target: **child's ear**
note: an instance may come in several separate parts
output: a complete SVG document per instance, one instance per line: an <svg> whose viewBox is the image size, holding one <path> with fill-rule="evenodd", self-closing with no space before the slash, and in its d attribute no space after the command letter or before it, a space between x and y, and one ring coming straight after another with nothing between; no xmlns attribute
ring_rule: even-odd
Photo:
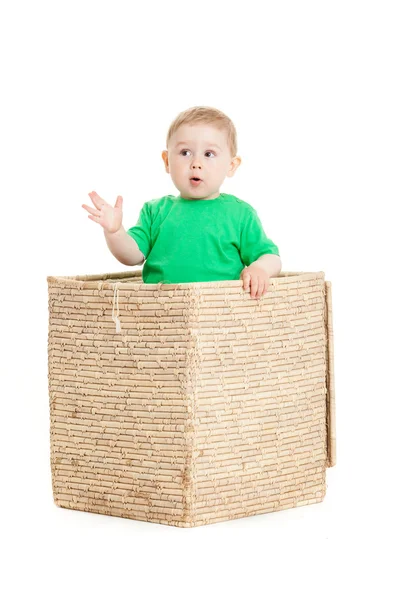
<svg viewBox="0 0 400 600"><path fill-rule="evenodd" d="M229 169L228 174L229 177L232 177L239 166L241 164L242 160L239 156L237 156L232 159Z"/></svg>
<svg viewBox="0 0 400 600"><path fill-rule="evenodd" d="M168 151L166 150L165 149L162 153L162 158L164 162L165 166L166 172L169 173L169 168L168 155Z"/></svg>

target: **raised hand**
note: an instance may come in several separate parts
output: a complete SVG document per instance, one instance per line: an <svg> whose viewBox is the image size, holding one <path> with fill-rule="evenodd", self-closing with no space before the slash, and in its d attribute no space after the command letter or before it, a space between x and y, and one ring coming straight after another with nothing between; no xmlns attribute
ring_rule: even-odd
<svg viewBox="0 0 400 600"><path fill-rule="evenodd" d="M118 196L114 207L109 204L94 191L88 194L96 209L84 204L81 206L90 213L88 217L103 227L106 232L113 233L118 231L122 224L122 203L123 201L122 196Z"/></svg>

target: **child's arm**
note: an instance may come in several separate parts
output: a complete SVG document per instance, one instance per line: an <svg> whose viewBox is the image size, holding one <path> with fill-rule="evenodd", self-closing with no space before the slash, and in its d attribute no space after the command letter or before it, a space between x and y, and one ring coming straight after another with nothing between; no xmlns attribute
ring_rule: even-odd
<svg viewBox="0 0 400 600"><path fill-rule="evenodd" d="M246 292L251 286L251 296L259 298L266 293L269 285L269 279L276 276L280 273L282 266L278 248L271 239L268 238L264 230L261 222L256 210L251 208L247 216L244 221L241 232L241 240L240 253L243 264L249 265L241 271L240 277L243 281L243 287Z"/></svg>
<svg viewBox="0 0 400 600"><path fill-rule="evenodd" d="M243 269L240 275L240 279L243 280L243 285L244 291L249 291L250 287L251 297L257 299L266 294L269 286L269 281L271 277L275 277L280 273L282 266L281 260L279 256L274 254L264 254L254 261L247 267Z"/></svg>
<svg viewBox="0 0 400 600"><path fill-rule="evenodd" d="M262 267L267 274L271 277L276 277L280 273L282 268L282 264L281 260L279 256L275 254L264 254L250 265L248 266L256 265Z"/></svg>
<svg viewBox="0 0 400 600"><path fill-rule="evenodd" d="M122 223L122 205L123 201L122 196L118 196L114 207L109 204L94 191L88 194L96 208L93 208L83 203L82 207L89 213L88 217L102 226L108 247L114 256L123 264L131 266L142 264L145 258L136 241L124 229Z"/></svg>
<svg viewBox="0 0 400 600"><path fill-rule="evenodd" d="M144 260L144 256L140 250L135 240L129 235L126 232L122 225L117 232L110 233L105 230L104 231L105 238L109 249L118 261L125 265L131 266L143 264Z"/></svg>

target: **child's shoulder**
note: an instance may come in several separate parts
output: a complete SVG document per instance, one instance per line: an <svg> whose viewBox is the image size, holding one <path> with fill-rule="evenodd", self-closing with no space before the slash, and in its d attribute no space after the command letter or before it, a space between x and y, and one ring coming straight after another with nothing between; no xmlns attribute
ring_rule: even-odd
<svg viewBox="0 0 400 600"><path fill-rule="evenodd" d="M175 197L171 195L165 195L167 196L157 197L149 200L144 203L145 204L153 206L156 205L156 206L170 201Z"/></svg>
<svg viewBox="0 0 400 600"><path fill-rule="evenodd" d="M224 196L229 197L235 200L236 200L236 202L240 204L243 209L244 212L255 212L256 209L248 202L232 194L224 194Z"/></svg>
<svg viewBox="0 0 400 600"><path fill-rule="evenodd" d="M171 203L173 196L169 195L166 196L158 197L148 200L143 203L142 210L146 212L148 211L153 216L163 210L167 206Z"/></svg>

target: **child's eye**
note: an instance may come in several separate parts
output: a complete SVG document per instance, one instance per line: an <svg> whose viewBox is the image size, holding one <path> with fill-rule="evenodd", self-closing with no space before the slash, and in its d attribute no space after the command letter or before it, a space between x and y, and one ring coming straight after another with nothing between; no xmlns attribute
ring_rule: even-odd
<svg viewBox="0 0 400 600"><path fill-rule="evenodd" d="M183 150L179 153L184 155L186 154L182 154L190 151L188 150ZM206 151L205 155L206 154L210 154L210 153L215 155L216 154L212 151Z"/></svg>

